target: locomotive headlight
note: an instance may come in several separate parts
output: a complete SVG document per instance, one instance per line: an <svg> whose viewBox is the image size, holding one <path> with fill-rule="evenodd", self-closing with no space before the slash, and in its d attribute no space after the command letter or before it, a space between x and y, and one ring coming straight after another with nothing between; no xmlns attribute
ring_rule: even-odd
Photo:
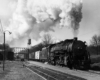
<svg viewBox="0 0 100 80"><path fill-rule="evenodd" d="M82 49L82 47L78 47L77 49Z"/></svg>

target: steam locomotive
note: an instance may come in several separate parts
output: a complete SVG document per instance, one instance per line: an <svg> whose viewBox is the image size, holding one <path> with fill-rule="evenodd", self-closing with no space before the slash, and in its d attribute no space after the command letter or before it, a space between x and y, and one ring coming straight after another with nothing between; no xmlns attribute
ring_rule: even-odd
<svg viewBox="0 0 100 80"><path fill-rule="evenodd" d="M60 43L50 45L49 48L49 63L54 64L52 65L57 65L68 66L71 70L72 68L79 69L89 69L90 68L90 64L91 60L90 59L90 55L86 48L87 48L86 42L80 41L82 40L77 40L77 38L73 38L75 39L67 39L64 41L58 42Z"/></svg>
<svg viewBox="0 0 100 80"><path fill-rule="evenodd" d="M90 55L86 48L87 48L86 42L80 41L82 40L77 40L77 38L73 38L75 39L67 39L58 43L52 44L51 43L48 47L41 49L43 50L37 51L35 51L36 55L35 53L36 59L37 59L41 61L41 60L45 60L48 61L49 64L56 65L66 66L70 68L71 69L75 68L76 69L88 69L90 68L90 64L91 60L90 59ZM38 58L37 56L38 54Z"/></svg>

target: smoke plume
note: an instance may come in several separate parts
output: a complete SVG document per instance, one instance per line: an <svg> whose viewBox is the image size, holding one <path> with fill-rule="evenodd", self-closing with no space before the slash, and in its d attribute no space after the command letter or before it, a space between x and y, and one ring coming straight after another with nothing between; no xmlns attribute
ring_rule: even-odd
<svg viewBox="0 0 100 80"><path fill-rule="evenodd" d="M20 41L23 37L35 39L37 40L40 36L40 34L42 31L46 32L50 31L54 31L52 27L55 27L57 23L58 24L62 27L65 26L65 27L69 27L73 29L74 34L75 36L79 28L79 22L81 21L82 15L81 11L82 7L82 0L18 0L17 7L14 13L13 14L11 21L10 19L10 24L8 28L12 33L12 38L11 36L10 41L14 40L15 39L20 39Z"/></svg>

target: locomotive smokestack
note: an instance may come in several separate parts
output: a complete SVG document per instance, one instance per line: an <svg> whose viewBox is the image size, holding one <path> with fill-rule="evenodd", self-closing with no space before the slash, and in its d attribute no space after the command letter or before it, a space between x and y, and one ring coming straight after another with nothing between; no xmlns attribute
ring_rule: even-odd
<svg viewBox="0 0 100 80"><path fill-rule="evenodd" d="M74 41L77 41L78 38L76 37L74 37Z"/></svg>

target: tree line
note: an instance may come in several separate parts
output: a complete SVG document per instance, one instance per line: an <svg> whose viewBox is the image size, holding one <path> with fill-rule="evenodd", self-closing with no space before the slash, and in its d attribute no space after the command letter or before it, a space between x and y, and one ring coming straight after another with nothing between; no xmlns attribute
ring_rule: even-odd
<svg viewBox="0 0 100 80"><path fill-rule="evenodd" d="M5 44L5 49L10 49L10 46L7 44ZM4 44L0 44L0 49L3 50L4 48Z"/></svg>
<svg viewBox="0 0 100 80"><path fill-rule="evenodd" d="M91 54L95 54L100 55L100 35L95 35L97 34L93 35L90 41L90 46L89 44L88 49L90 53Z"/></svg>

